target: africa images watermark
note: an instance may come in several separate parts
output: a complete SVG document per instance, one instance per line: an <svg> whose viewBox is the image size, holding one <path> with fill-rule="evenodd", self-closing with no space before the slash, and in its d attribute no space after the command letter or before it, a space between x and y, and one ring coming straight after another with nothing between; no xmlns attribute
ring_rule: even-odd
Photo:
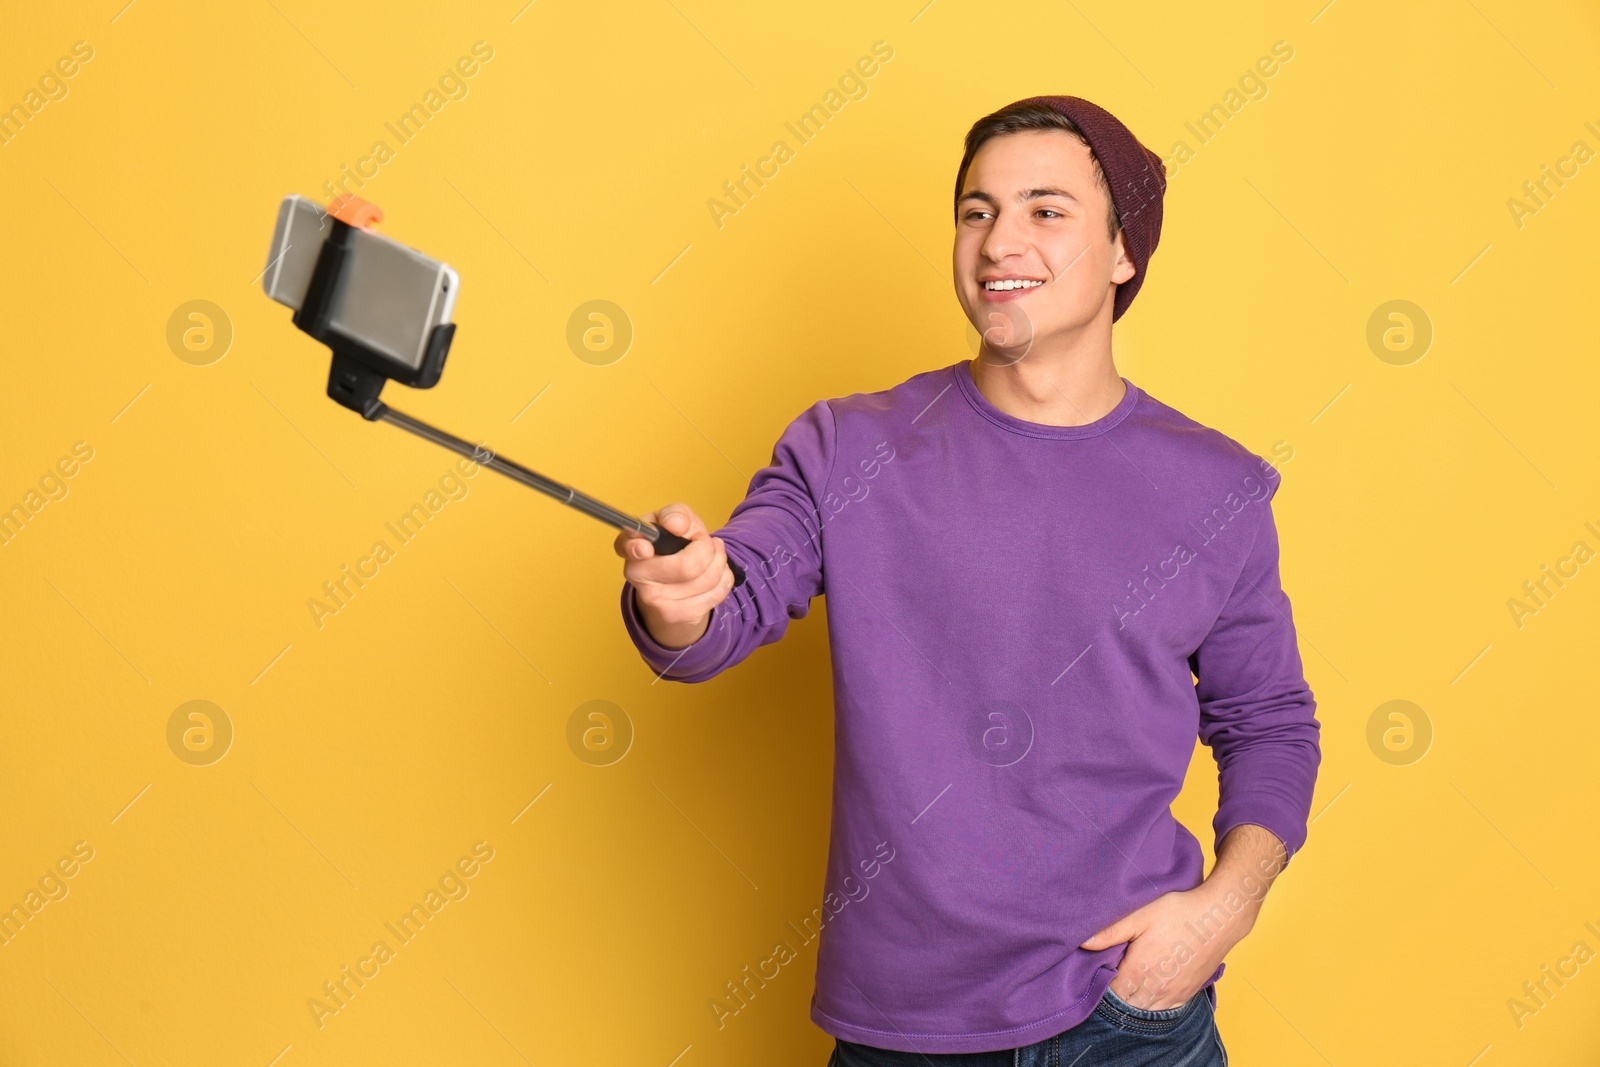
<svg viewBox="0 0 1600 1067"><path fill-rule="evenodd" d="M415 102L394 121L385 121L384 127L396 142L394 147L381 138L374 142L368 154L357 159L353 167L349 164L341 165L340 176L323 182L323 189L330 200L341 194L352 195L351 184L358 190L377 176L382 166L396 158L398 148L410 143L450 102L464 100L471 91L467 81L478 73L482 65L491 61L495 54L493 47L483 40L472 43L470 55L463 55L437 79L437 88L430 87L419 102Z"/></svg>
<svg viewBox="0 0 1600 1067"><path fill-rule="evenodd" d="M1525 981L1522 986L1523 1000L1517 997L1507 998L1506 1006L1518 1030L1524 1029L1527 1019L1535 1016L1548 1006L1570 980L1575 979L1586 964L1596 958L1595 950L1584 939L1575 942L1570 953L1552 964L1543 964L1538 979ZM1600 939L1600 929L1594 921L1586 921L1583 927Z"/></svg>
<svg viewBox="0 0 1600 1067"><path fill-rule="evenodd" d="M1223 130L1250 102L1264 100L1270 91L1267 81L1281 71L1281 66L1290 62L1295 54L1292 45L1282 39L1272 43L1270 55L1263 55L1237 80L1237 88L1229 88L1220 102L1215 103L1194 122L1185 122L1184 127L1196 140L1195 147L1181 139L1174 142L1164 163L1168 181L1186 164L1194 159L1199 149L1211 143Z"/></svg>
<svg viewBox="0 0 1600 1067"><path fill-rule="evenodd" d="M395 520L384 524L400 546L408 545L448 503L465 499L471 489L463 479L471 479L494 454L482 444L477 444L472 458L460 458L438 480L438 488L428 490L423 497ZM385 540L374 541L368 554L359 558L354 565L344 564L338 576L323 583L325 598L314 596L306 601L316 629L323 630L327 617L335 615L350 605L357 593L380 574L382 566L395 559L398 551Z"/></svg>
<svg viewBox="0 0 1600 1067"><path fill-rule="evenodd" d="M37 79L37 88L29 88L19 101L0 111L0 146L8 146L30 122L35 121L48 104L65 100L71 91L69 82L95 55L92 45L82 39L73 43L70 55L63 55Z"/></svg>
<svg viewBox="0 0 1600 1067"><path fill-rule="evenodd" d="M851 503L866 500L871 490L869 481L877 477L896 456L896 449L886 440L875 444L872 455L858 460L855 467L856 473L845 474L838 484L844 495L830 489L823 494L822 506L812 510L813 523L808 523L806 542L811 551L821 552L820 540L824 527ZM770 585L783 567L802 557L800 547L776 544L767 557L759 557L754 573L746 574L749 580L759 579L763 585ZM736 611L722 613L718 621L719 628L731 625L731 619L742 618L742 606L735 603Z"/></svg>
<svg viewBox="0 0 1600 1067"><path fill-rule="evenodd" d="M1231 888L1197 920L1189 920L1184 925L1194 941L1178 940L1158 963L1137 975L1118 976L1136 978L1136 988L1125 994L1116 994L1128 1003L1141 1008L1141 1002L1153 998L1152 983L1159 982L1162 986L1176 978L1186 964L1194 958L1199 948L1229 928L1237 916L1252 905L1259 906L1264 899L1273 879L1287 865L1281 854L1277 857L1263 856L1257 860L1257 870L1245 873L1237 888Z"/></svg>
<svg viewBox="0 0 1600 1067"><path fill-rule="evenodd" d="M63 901L71 891L67 880L76 876L84 865L95 858L95 850L87 841L79 840L73 844L70 854L63 854L37 881L37 888L30 887L19 901L0 913L0 946L8 946L49 903Z"/></svg>
<svg viewBox="0 0 1600 1067"><path fill-rule="evenodd" d="M24 527L50 503L64 500L70 491L68 481L79 473L82 466L90 462L95 454L93 447L84 439L74 443L70 455L63 455L37 481L38 488L29 488L19 501L0 513L0 547L8 546L22 531Z"/></svg>
<svg viewBox="0 0 1600 1067"><path fill-rule="evenodd" d="M1120 631L1126 628L1127 621L1137 615L1154 600L1167 583L1181 577L1182 568L1198 557L1199 551L1212 542L1233 519L1243 512L1249 504L1265 502L1271 495L1270 482L1249 473L1241 481L1239 490L1230 490L1221 504L1212 508L1201 521L1201 528L1189 523L1199 536L1196 548L1183 541L1177 542L1168 558L1156 565L1154 572L1148 564L1142 570L1143 578L1137 583L1131 580L1126 583L1127 593L1122 604L1112 603L1111 607ZM1277 478L1276 467L1293 459L1294 448L1281 440L1273 445L1273 456L1276 461L1261 459L1260 467L1266 478Z"/></svg>
<svg viewBox="0 0 1600 1067"><path fill-rule="evenodd" d="M869 91L867 81L879 72L880 64L886 64L894 58L894 48L880 39L873 44L870 55L863 55L837 79L837 88L830 87L820 100L794 120L785 122L784 127L801 147L809 143L850 102L865 99ZM753 167L749 164L742 165L740 176L723 182L722 193L726 200L711 196L706 205L717 229L722 229L726 219L742 210L769 181L777 177L783 165L795 158L797 150L785 140L779 139L773 142L767 154L757 159Z"/></svg>
<svg viewBox="0 0 1600 1067"><path fill-rule="evenodd" d="M450 903L464 900L472 892L468 880L474 878L495 856L495 848L485 840L474 842L471 854L462 856L437 879L437 888L430 886L419 902L415 903L393 923L385 921L384 926L396 941L393 947L382 937L374 942L368 955L358 958L354 965L344 964L335 978L324 982L322 993L307 999L307 1006L319 1030L325 1026L327 1019L349 1006L356 994L381 973L381 968L395 958L399 948L409 944Z"/></svg>
<svg viewBox="0 0 1600 1067"><path fill-rule="evenodd" d="M865 900L870 892L868 881L876 877L896 856L896 851L888 841L882 841L875 846L873 857L858 861L861 878L846 874L840 882L845 896L831 890L825 892L822 905L802 920L799 927L790 921L789 926L799 936L802 947L815 941L826 927L848 904ZM768 956L756 965L754 973L748 964L740 971L743 977L725 982L725 994L708 999L708 1007L719 1030L724 1029L728 1020L743 1011L766 984L780 975L782 967L798 957L798 951L785 939L776 943ZM731 1008L724 998L737 1006Z"/></svg>
<svg viewBox="0 0 1600 1067"><path fill-rule="evenodd" d="M1542 564L1540 577L1522 582L1522 597L1509 597L1506 603L1512 622L1518 630L1523 629L1527 620L1541 612L1567 584L1581 573L1581 568L1596 557L1596 551L1585 540L1576 540L1569 553L1556 559L1553 564ZM1586 521L1583 527L1600 540L1600 530L1594 521Z"/></svg>
<svg viewBox="0 0 1600 1067"><path fill-rule="evenodd" d="M1542 166L1540 175L1523 183L1520 197L1507 198L1506 205L1516 229L1523 230L1527 219L1541 212L1565 186L1566 182L1576 178L1584 165L1595 158L1595 150L1583 140L1575 140L1567 155L1558 158L1553 167L1547 163ZM1600 138L1600 129L1593 120L1584 122L1584 127L1593 135Z"/></svg>

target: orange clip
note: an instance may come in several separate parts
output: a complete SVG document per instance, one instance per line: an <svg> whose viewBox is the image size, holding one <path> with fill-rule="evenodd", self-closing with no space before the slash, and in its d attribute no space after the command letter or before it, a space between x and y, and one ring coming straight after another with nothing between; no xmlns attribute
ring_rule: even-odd
<svg viewBox="0 0 1600 1067"><path fill-rule="evenodd" d="M378 206L358 197L348 194L340 194L330 201L327 214L349 225L362 228L369 228L383 219L383 212Z"/></svg>

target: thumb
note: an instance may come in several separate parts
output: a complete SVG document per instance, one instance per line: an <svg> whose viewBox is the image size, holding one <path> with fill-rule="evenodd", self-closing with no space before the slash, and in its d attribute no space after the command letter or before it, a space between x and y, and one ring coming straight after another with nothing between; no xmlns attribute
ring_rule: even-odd
<svg viewBox="0 0 1600 1067"><path fill-rule="evenodd" d="M686 536L692 525L692 521L689 515L680 507L670 506L660 512L658 518L659 524L673 534L680 536Z"/></svg>
<svg viewBox="0 0 1600 1067"><path fill-rule="evenodd" d="M1101 950L1132 940L1142 929L1135 919L1139 915L1137 911L1103 928L1079 946L1091 950Z"/></svg>

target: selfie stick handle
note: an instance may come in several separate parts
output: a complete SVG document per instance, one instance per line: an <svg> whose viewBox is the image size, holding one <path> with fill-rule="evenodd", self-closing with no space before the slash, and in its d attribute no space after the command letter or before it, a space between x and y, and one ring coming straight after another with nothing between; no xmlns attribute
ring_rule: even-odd
<svg viewBox="0 0 1600 1067"><path fill-rule="evenodd" d="M361 412L369 420L387 422L468 458L612 526L639 534L652 542L658 555L672 555L688 546L691 542L661 527L654 526L565 485L394 409L374 397ZM730 558L727 563L734 576L735 588L745 582L744 570Z"/></svg>

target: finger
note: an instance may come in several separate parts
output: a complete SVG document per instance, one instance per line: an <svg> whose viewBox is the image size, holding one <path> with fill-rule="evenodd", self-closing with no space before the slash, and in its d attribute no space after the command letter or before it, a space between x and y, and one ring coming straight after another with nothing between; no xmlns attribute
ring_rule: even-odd
<svg viewBox="0 0 1600 1067"><path fill-rule="evenodd" d="M679 552L667 554L656 552L653 546L646 542L644 557L631 559L624 566L625 575L642 584L657 586L675 586L690 582L703 575L715 563L716 547L710 540L692 540Z"/></svg>
<svg viewBox="0 0 1600 1067"><path fill-rule="evenodd" d="M670 623L690 621L705 618L730 595L734 584L731 569L724 565L707 572L711 579L710 587L701 592L696 592L704 582L704 577L693 582L673 585L634 584L635 597L641 607L648 607L654 614Z"/></svg>
<svg viewBox="0 0 1600 1067"><path fill-rule="evenodd" d="M1127 1003L1147 1010L1160 1011L1183 1005L1193 998L1193 993L1177 996L1181 992L1176 985L1166 985L1159 988L1152 982L1141 983L1130 979L1125 979L1119 973L1110 985L1111 991Z"/></svg>
<svg viewBox="0 0 1600 1067"><path fill-rule="evenodd" d="M698 617L709 613L728 598L734 586L734 578L730 568L724 567L716 572L716 578L709 589L697 595L673 602L677 611L685 617Z"/></svg>
<svg viewBox="0 0 1600 1067"><path fill-rule="evenodd" d="M716 592L724 573L729 570L725 551L719 540L711 539L706 541L692 543L691 549L704 542L710 550L709 559L705 566L690 579L673 587L670 591L678 600L689 600Z"/></svg>
<svg viewBox="0 0 1600 1067"><path fill-rule="evenodd" d="M614 552L619 556L625 559L645 559L653 555L653 545L648 538L635 531L623 530L618 533L613 542Z"/></svg>
<svg viewBox="0 0 1600 1067"><path fill-rule="evenodd" d="M1112 991L1125 1002L1140 1007L1145 1007L1148 996L1142 992L1137 984L1130 979L1126 980L1119 975L1111 985Z"/></svg>
<svg viewBox="0 0 1600 1067"><path fill-rule="evenodd" d="M693 510L684 504L674 503L660 509L657 515L657 524L678 536L693 540L708 535L709 531Z"/></svg>
<svg viewBox="0 0 1600 1067"><path fill-rule="evenodd" d="M690 541L689 546L675 554L632 561L624 565L625 576L643 589L654 602L678 601L698 596L715 586L718 568L726 558L716 542L706 539Z"/></svg>
<svg viewBox="0 0 1600 1067"><path fill-rule="evenodd" d="M649 559L655 555L654 546L650 538L639 531L625 529L620 531L614 539L614 553L625 559ZM658 512L653 511L640 516L642 522L652 525L661 525Z"/></svg>
<svg viewBox="0 0 1600 1067"><path fill-rule="evenodd" d="M1088 939L1079 946L1091 950L1100 950L1130 940L1133 932L1127 929L1124 921L1118 921L1098 932Z"/></svg>
<svg viewBox="0 0 1600 1067"><path fill-rule="evenodd" d="M640 553L640 558L660 557L683 561L680 565L660 569L657 581L672 582L684 582L701 573L714 561L714 553L710 553L710 532L695 512L682 504L670 504L659 512L660 522L656 523L661 529L686 539L688 545L677 552L652 545L649 553ZM689 528L683 533L674 533L674 525L681 531L687 522ZM677 514L677 523L672 521Z"/></svg>

